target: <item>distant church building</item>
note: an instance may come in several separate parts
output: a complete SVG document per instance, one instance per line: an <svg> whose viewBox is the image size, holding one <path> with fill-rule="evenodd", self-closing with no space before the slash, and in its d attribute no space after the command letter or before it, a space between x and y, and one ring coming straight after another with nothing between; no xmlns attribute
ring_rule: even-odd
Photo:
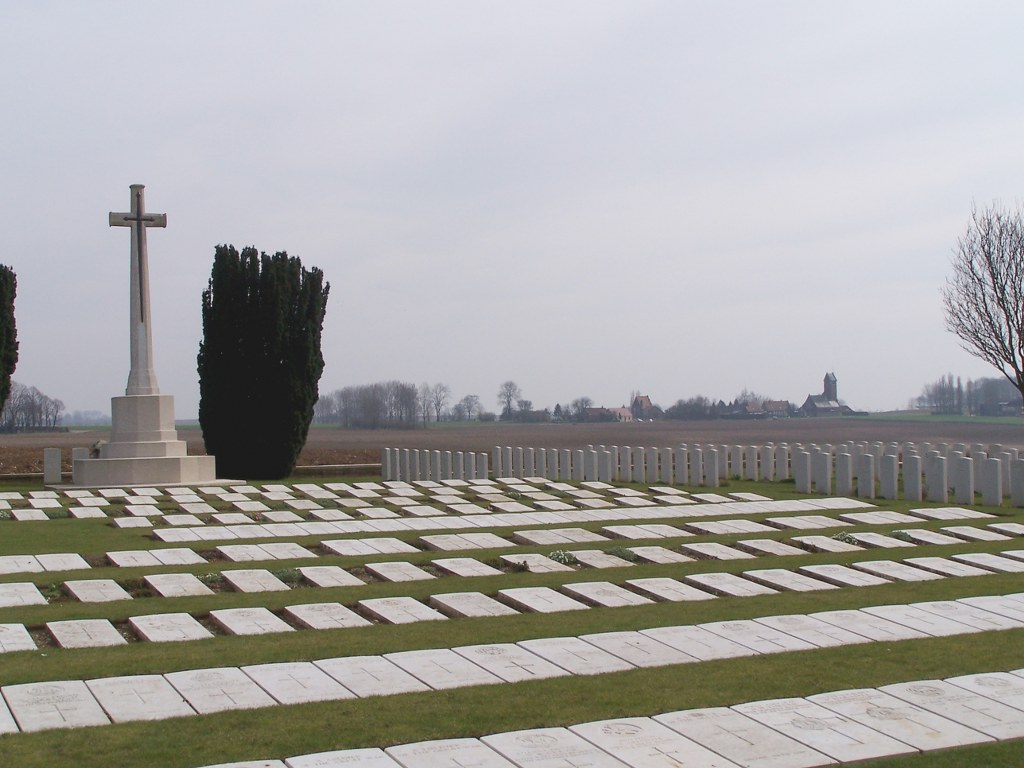
<svg viewBox="0 0 1024 768"><path fill-rule="evenodd" d="M852 410L846 406L839 403L837 391L837 379L834 373L830 372L824 376L822 395L809 395L800 409L805 416L834 416L851 414Z"/></svg>

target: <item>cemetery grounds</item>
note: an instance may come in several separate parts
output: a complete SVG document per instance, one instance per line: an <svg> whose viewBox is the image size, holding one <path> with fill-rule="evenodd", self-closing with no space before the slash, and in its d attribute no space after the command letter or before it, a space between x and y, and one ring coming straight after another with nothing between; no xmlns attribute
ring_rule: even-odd
<svg viewBox="0 0 1024 768"><path fill-rule="evenodd" d="M371 500L389 497L378 475L297 477L281 484L241 483L230 498L196 489L197 501L182 501L163 489L137 489L90 506L61 492L51 499L36 480L0 482L8 506L0 525L0 585L31 584L41 599L0 608L0 625L24 626L35 649L0 653L0 686L45 685L122 677L396 654L425 650L497 646L543 639L674 627L1023 593L1024 575L987 566L965 575L794 591L781 587L743 596L717 595L709 588L704 599L659 599L627 582L670 578L689 586L712 583L705 574L737 575L756 592L752 571L812 575L815 568L934 557L963 565L1023 549L1024 537L991 526L1024 523L1024 512L1005 503L999 507L873 499L869 508L820 508L835 524L805 531L766 522L788 515L739 506L695 517L667 519L653 512L672 505L632 508L628 518L550 525L509 518L468 532L497 536L470 550L432 548L425 537L461 534L466 530L430 527L328 532L316 522L433 519L431 514ZM649 666L510 682L480 679L478 684L291 704L256 699L256 706L160 719L0 735L0 766L137 766L196 768L246 760L270 760L350 748L379 747L632 717L984 673L1003 673L1024 668L1024 631L1021 627L850 644ZM1019 444L1020 426L950 425L892 425L835 422L730 426L732 433L666 434L658 424L488 430L437 430L350 436L314 429L306 454L308 464L376 461L381 445L481 450L501 445L579 447L588 443L670 446L682 442L755 444L762 441L919 440ZM1024 741L1008 740L857 763L866 766L1020 766L1024 760ZM776 501L821 502L824 496L797 494L791 482L753 482L730 478L719 489L679 486L685 497L712 491L732 503L751 493ZM154 614L184 614L200 638L178 642L145 641L139 619ZM436 598L455 593L482 594L514 613L462 619ZM581 607L544 613L525 609L507 597L524 588L548 589ZM101 647L60 648L61 623L94 619L114 633L95 632ZM579 558L596 563L532 573L518 562L566 550L591 552ZM349 610L331 614L346 627L306 629L295 606L330 603ZM423 614L408 624L373 611L374 601L409 597ZM159 596L160 576L170 573L206 588L193 595ZM934 520L915 511L959 506L993 517ZM852 548L818 553L798 544L802 535L819 535ZM81 582L103 580L109 590L101 603L74 598ZM483 575L453 576L438 561L472 557ZM156 539L156 532L188 529L220 531L203 540ZM263 634L231 634L250 630L230 618L234 608L265 621ZM701 544L718 545L753 557L723 559L699 554ZM582 497L532 481L530 487L565 504ZM500 488L513 502L535 506L517 482ZM658 548L690 559L664 563L646 561L635 549L652 558ZM367 501L390 514L377 518L340 501ZM322 587L299 569L334 567ZM615 484L631 493L666 496L646 484ZM606 585L593 594L579 584L610 584L645 601L626 599ZM266 571L252 587L230 571ZM453 519L429 488L433 495L416 499ZM891 510L898 520L846 517ZM591 491L601 500L625 498L600 487ZM601 607L610 594L635 604ZM981 530L963 539L944 530L951 528ZM742 520L741 531L707 524ZM481 493L466 493L467 501L486 506ZM850 543L855 533L876 546ZM908 528L924 543L907 541ZM17 556L30 563L18 571Z"/></svg>

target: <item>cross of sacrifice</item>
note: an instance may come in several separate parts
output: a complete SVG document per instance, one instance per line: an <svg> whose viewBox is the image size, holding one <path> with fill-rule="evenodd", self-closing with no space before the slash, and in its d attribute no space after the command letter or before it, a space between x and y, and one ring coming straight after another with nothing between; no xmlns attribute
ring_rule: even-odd
<svg viewBox="0 0 1024 768"><path fill-rule="evenodd" d="M160 393L153 367L152 348L152 332L149 320L149 307L148 260L146 234L146 227L166 227L166 214L146 214L144 202L144 185L136 184L130 186L131 194L131 211L127 213L109 213L109 226L131 227L131 259L130 328L131 366L126 395L147 395Z"/></svg>

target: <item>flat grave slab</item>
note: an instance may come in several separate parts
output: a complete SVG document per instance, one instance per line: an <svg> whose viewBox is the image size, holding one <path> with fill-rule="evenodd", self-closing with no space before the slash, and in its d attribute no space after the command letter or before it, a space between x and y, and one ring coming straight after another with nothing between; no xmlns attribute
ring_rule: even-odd
<svg viewBox="0 0 1024 768"><path fill-rule="evenodd" d="M198 536L192 532L192 529L184 530L165 529L154 532L154 535L162 541L193 541L198 540ZM137 528L152 528L152 522L146 518L121 517L113 519L112 523L114 527L122 529Z"/></svg>
<svg viewBox="0 0 1024 768"><path fill-rule="evenodd" d="M594 722L571 726L570 730L606 752L617 756L632 766L686 766L690 768L735 768L736 764L718 755L671 729L649 718L636 717Z"/></svg>
<svg viewBox="0 0 1024 768"><path fill-rule="evenodd" d="M71 517L77 519L90 519L103 518L107 517L106 513L99 507L91 506L77 506L68 508L68 512Z"/></svg>
<svg viewBox="0 0 1024 768"><path fill-rule="evenodd" d="M147 550L133 550L129 551L116 551L106 553L106 556L113 565L123 567L144 567L157 566L161 564L156 558L153 553Z"/></svg>
<svg viewBox="0 0 1024 768"><path fill-rule="evenodd" d="M290 619L310 629L333 629L367 626L372 623L339 603L325 602L288 606L283 609Z"/></svg>
<svg viewBox="0 0 1024 768"><path fill-rule="evenodd" d="M627 580L625 583L637 590L658 600L678 602L715 599L716 595L671 578L662 577Z"/></svg>
<svg viewBox="0 0 1024 768"><path fill-rule="evenodd" d="M513 546L512 542L490 533L466 533L462 534L446 534L423 536L421 540L431 549L447 551L453 551L475 549L500 548Z"/></svg>
<svg viewBox="0 0 1024 768"><path fill-rule="evenodd" d="M875 532L855 532L849 534L857 543L869 548L879 548L886 549L916 546L914 542L906 541L879 533Z"/></svg>
<svg viewBox="0 0 1024 768"><path fill-rule="evenodd" d="M1 583L0 588L0 608L33 605L44 605L48 603L33 583Z"/></svg>
<svg viewBox="0 0 1024 768"><path fill-rule="evenodd" d="M43 568L34 555L8 555L6 556L0 556L0 575L41 572Z"/></svg>
<svg viewBox="0 0 1024 768"><path fill-rule="evenodd" d="M892 582L881 577L845 566L834 564L822 564L802 566L797 569L800 573L843 587L861 587L888 584Z"/></svg>
<svg viewBox="0 0 1024 768"><path fill-rule="evenodd" d="M875 689L859 689L818 694L807 697L812 701L849 719L919 750L926 751L963 746L970 744L992 741L991 737L929 711Z"/></svg>
<svg viewBox="0 0 1024 768"><path fill-rule="evenodd" d="M376 619L385 623L396 624L414 623L420 621L434 621L448 619L445 615L410 597L392 597L361 600L358 604L362 609Z"/></svg>
<svg viewBox="0 0 1024 768"><path fill-rule="evenodd" d="M232 562L242 562L259 561L272 559L260 545L256 544L237 544L235 545L223 545L216 547L216 551L226 559Z"/></svg>
<svg viewBox="0 0 1024 768"><path fill-rule="evenodd" d="M934 637L971 633L981 631L977 628L917 607L898 605L864 607L862 611L899 623Z"/></svg>
<svg viewBox="0 0 1024 768"><path fill-rule="evenodd" d="M971 526L948 526L940 530L962 540L975 542L992 541L1000 541L1009 540L1010 537L991 529Z"/></svg>
<svg viewBox="0 0 1024 768"><path fill-rule="evenodd" d="M745 571L742 576L770 588L782 591L802 592L832 589L838 589L836 585L796 572L783 569L756 569L758 570Z"/></svg>
<svg viewBox="0 0 1024 768"><path fill-rule="evenodd" d="M452 575L466 577L503 575L502 571L472 558L445 558L432 561L432 565L445 572Z"/></svg>
<svg viewBox="0 0 1024 768"><path fill-rule="evenodd" d="M144 577L144 581L154 592L163 597L203 596L215 594L193 574L182 573L180 574L151 574Z"/></svg>
<svg viewBox="0 0 1024 768"><path fill-rule="evenodd" d="M722 535L744 533L774 532L776 529L770 526L748 520L735 519L731 520L705 521L690 522L686 524L686 529L701 534Z"/></svg>
<svg viewBox="0 0 1024 768"><path fill-rule="evenodd" d="M882 510L854 513L843 513L838 515L839 519L856 524L871 525L912 524L917 522L919 518L909 515L892 511Z"/></svg>
<svg viewBox="0 0 1024 768"><path fill-rule="evenodd" d="M851 523L823 515L793 515L782 517L768 518L764 522L780 529L799 530L809 530L851 526Z"/></svg>
<svg viewBox="0 0 1024 768"><path fill-rule="evenodd" d="M924 570L902 562L889 560L875 560L873 561L863 561L849 564L851 568L892 581L899 581L912 582L933 580L943 578L940 574Z"/></svg>
<svg viewBox="0 0 1024 768"><path fill-rule="evenodd" d="M1017 673L999 672L992 672L966 675L947 678L946 682L966 690L997 701L1005 705L1024 712L1024 677L1019 676L1019 669Z"/></svg>
<svg viewBox="0 0 1024 768"><path fill-rule="evenodd" d="M637 668L622 658L575 637L555 637L519 641L517 645L575 675L595 675Z"/></svg>
<svg viewBox="0 0 1024 768"><path fill-rule="evenodd" d="M909 510L911 515L924 519L935 520L979 519L993 517L990 514L968 509L957 507L947 507L943 508L927 508L913 509Z"/></svg>
<svg viewBox="0 0 1024 768"><path fill-rule="evenodd" d="M428 649L384 654L385 658L426 684L434 690L440 690L477 685L499 684L502 680L469 660L449 649Z"/></svg>
<svg viewBox="0 0 1024 768"><path fill-rule="evenodd" d="M261 607L233 608L210 611L210 619L227 633L234 635L259 635L280 632L290 632L295 630L289 625L266 608Z"/></svg>
<svg viewBox="0 0 1024 768"><path fill-rule="evenodd" d="M476 592L460 592L434 595L429 598L429 603L447 615L459 617L478 617L516 615L518 612L512 608L482 593Z"/></svg>
<svg viewBox="0 0 1024 768"><path fill-rule="evenodd" d="M795 635L753 620L732 620L706 623L699 625L704 629L761 654L765 654L813 649L818 646Z"/></svg>
<svg viewBox="0 0 1024 768"><path fill-rule="evenodd" d="M72 580L64 582L64 586L70 595L81 602L92 603L98 603L132 599L130 594L113 580L109 579L96 579L92 580Z"/></svg>
<svg viewBox="0 0 1024 768"><path fill-rule="evenodd" d="M831 647L869 642L869 638L814 617L800 614L778 615L754 619L756 622L799 638L818 647Z"/></svg>
<svg viewBox="0 0 1024 768"><path fill-rule="evenodd" d="M357 586L364 586L365 582L342 568L338 566L305 566L297 569L305 579L316 586L323 588Z"/></svg>
<svg viewBox="0 0 1024 768"><path fill-rule="evenodd" d="M994 595L962 598L957 601L962 603L1010 618L1017 621L1024 621L1024 602L1017 600L1012 597Z"/></svg>
<svg viewBox="0 0 1024 768"><path fill-rule="evenodd" d="M619 607L651 604L653 601L639 594L630 591L609 582L578 582L569 584L565 584L561 587L562 591L589 604L604 607Z"/></svg>
<svg viewBox="0 0 1024 768"><path fill-rule="evenodd" d="M982 631L995 631L1018 628L1024 625L1020 620L998 613L991 612L981 607L957 600L915 602L912 606L943 617L951 619Z"/></svg>
<svg viewBox="0 0 1024 768"><path fill-rule="evenodd" d="M202 520L194 515L190 514L165 514L162 519L163 524L173 526L198 526L204 524Z"/></svg>
<svg viewBox="0 0 1024 768"><path fill-rule="evenodd" d="M735 542L735 547L740 550L748 552L756 556L766 555L773 556L790 556L807 555L806 551L777 540L769 539L749 539Z"/></svg>
<svg viewBox="0 0 1024 768"><path fill-rule="evenodd" d="M751 559L755 556L726 545L712 542L698 542L679 546L686 553L698 559L734 560Z"/></svg>
<svg viewBox="0 0 1024 768"><path fill-rule="evenodd" d="M994 553L962 553L953 555L950 559L997 573L1019 573L1024 572L1024 561L1008 557L1004 557Z"/></svg>
<svg viewBox="0 0 1024 768"><path fill-rule="evenodd" d="M1 691L12 714L22 732L33 732L57 728L73 728L109 724L109 719L84 682L74 681L55 681L4 686ZM9 732L9 727L3 727Z"/></svg>
<svg viewBox="0 0 1024 768"><path fill-rule="evenodd" d="M863 547L821 535L807 535L805 536L794 536L791 540L811 552L830 553L837 553L863 550Z"/></svg>
<svg viewBox="0 0 1024 768"><path fill-rule="evenodd" d="M324 547L339 555L347 556L352 555L397 554L420 553L417 548L397 538L383 537L381 538L372 538L325 541L321 543Z"/></svg>
<svg viewBox="0 0 1024 768"><path fill-rule="evenodd" d="M360 656L358 657L345 657L316 661L314 664L360 698L411 692L419 692L431 690L428 686L395 664L380 656Z"/></svg>
<svg viewBox="0 0 1024 768"><path fill-rule="evenodd" d="M740 766L747 768L810 768L834 764L835 760L741 713L725 707L694 709L659 715L653 719Z"/></svg>
<svg viewBox="0 0 1024 768"><path fill-rule="evenodd" d="M960 544L963 540L949 535L927 529L904 529L899 532L901 536L905 536L915 543L922 545L937 545Z"/></svg>
<svg viewBox="0 0 1024 768"><path fill-rule="evenodd" d="M776 590L730 573L702 573L684 576L682 580L692 586L723 596L752 596L768 594L778 594Z"/></svg>
<svg viewBox="0 0 1024 768"><path fill-rule="evenodd" d="M574 556L580 564L587 567L601 569L633 566L632 562L595 549L589 549L585 550L570 550L570 554ZM1020 564L1024 567L1024 561Z"/></svg>
<svg viewBox="0 0 1024 768"><path fill-rule="evenodd" d="M1000 740L1024 737L1024 711L1003 704L996 700L941 680L925 680L881 686L879 690L897 698Z"/></svg>
<svg viewBox="0 0 1024 768"><path fill-rule="evenodd" d="M833 711L807 699L789 698L747 703L734 706L734 710L777 730L785 735L833 758L844 762L855 761L916 752L914 748L858 722L839 716Z"/></svg>
<svg viewBox="0 0 1024 768"><path fill-rule="evenodd" d="M621 658L638 667L653 667L696 662L698 658L674 646L666 645L648 634L632 631L617 631L583 635L580 639L605 651Z"/></svg>
<svg viewBox="0 0 1024 768"><path fill-rule="evenodd" d="M328 701L355 698L354 694L337 681L311 662L282 662L241 667L242 672L278 702L282 704L295 704L320 701Z"/></svg>
<svg viewBox="0 0 1024 768"><path fill-rule="evenodd" d="M691 494L692 498L702 502L713 504L718 504L732 501L729 498L720 494L712 493L708 493L695 493Z"/></svg>
<svg viewBox="0 0 1024 768"><path fill-rule="evenodd" d="M991 571L964 563L941 557L916 557L906 558L903 562L909 565L944 576L964 577L990 575Z"/></svg>
<svg viewBox="0 0 1024 768"><path fill-rule="evenodd" d="M212 515L213 520L224 525L240 525L255 524L255 519L239 511L234 513L217 513Z"/></svg>
<svg viewBox="0 0 1024 768"><path fill-rule="evenodd" d="M47 629L61 648L91 648L123 645L128 642L107 619L81 619L50 622L46 624Z"/></svg>
<svg viewBox="0 0 1024 768"><path fill-rule="evenodd" d="M550 613L575 610L584 610L589 609L587 605L568 596L546 587L524 587L499 590L498 594L503 600L519 610L541 613Z"/></svg>
<svg viewBox="0 0 1024 768"><path fill-rule="evenodd" d="M621 768L625 765L608 753L568 730L563 728L541 728L537 729L496 734L482 737L481 741L519 766L529 766L537 768L570 768L574 766L585 766L589 768Z"/></svg>
<svg viewBox="0 0 1024 768"><path fill-rule="evenodd" d="M404 582L435 579L433 575L410 563L404 562L382 562L380 563L366 563L364 567L367 571L383 581L394 582Z"/></svg>
<svg viewBox="0 0 1024 768"><path fill-rule="evenodd" d="M693 558L687 556L664 547L658 546L632 546L628 548L641 560L649 563L660 564L672 564L686 562L692 562Z"/></svg>
<svg viewBox="0 0 1024 768"><path fill-rule="evenodd" d="M226 667L222 668L197 669L167 673L164 677L198 713L203 714L232 710L272 706L276 703L272 697L243 672L237 668Z"/></svg>
<svg viewBox="0 0 1024 768"><path fill-rule="evenodd" d="M690 532L670 525L654 524L644 525L639 524L635 525L614 525L602 527L601 531L611 537L632 540L655 539L678 537L688 537L694 535Z"/></svg>
<svg viewBox="0 0 1024 768"><path fill-rule="evenodd" d="M926 633L877 615L859 610L835 610L810 614L811 618L819 619L837 627L842 628L876 641L884 642L927 637Z"/></svg>
<svg viewBox="0 0 1024 768"><path fill-rule="evenodd" d="M569 674L565 669L515 644L503 643L466 646L451 649L456 653L471 661L505 682L516 682L562 676Z"/></svg>
<svg viewBox="0 0 1024 768"><path fill-rule="evenodd" d="M166 549L159 549L151 550L158 563L162 565L205 565L206 561L201 554L195 550L184 547L169 547Z"/></svg>
<svg viewBox="0 0 1024 768"><path fill-rule="evenodd" d="M48 521L49 517L43 510L33 509L16 509L11 511L11 518L17 521L25 522L34 521ZM105 517L102 511L99 516ZM92 510L91 507L86 509Z"/></svg>
<svg viewBox="0 0 1024 768"><path fill-rule="evenodd" d="M16 652L27 650L36 650L36 645L31 635L26 627L21 624L0 624L0 653Z"/></svg>
<svg viewBox="0 0 1024 768"><path fill-rule="evenodd" d="M185 613L173 613L171 614L155 614L128 618L129 624L135 633L144 640L152 642L171 642L197 640L214 637L211 633L189 614Z"/></svg>
<svg viewBox="0 0 1024 768"><path fill-rule="evenodd" d="M269 571L264 569L243 569L241 570L222 570L223 579L234 589L240 592L253 593L277 591L289 591L289 586Z"/></svg>
<svg viewBox="0 0 1024 768"><path fill-rule="evenodd" d="M570 566L559 563L543 555L534 553L518 553L514 554L501 555L500 559L504 562L512 566L524 565L529 572L533 573L570 572L574 571Z"/></svg>
<svg viewBox="0 0 1024 768"><path fill-rule="evenodd" d="M988 525L988 527L1001 533L1013 536L1024 536L1024 524L1018 523L994 523Z"/></svg>
<svg viewBox="0 0 1024 768"><path fill-rule="evenodd" d="M459 768L463 766L485 768L515 768L515 764L510 762L474 737L421 742L385 748L386 754L405 768Z"/></svg>
<svg viewBox="0 0 1024 768"><path fill-rule="evenodd" d="M196 715L195 711L162 675L133 675L105 678L86 681L89 690L114 723L163 720L174 717Z"/></svg>

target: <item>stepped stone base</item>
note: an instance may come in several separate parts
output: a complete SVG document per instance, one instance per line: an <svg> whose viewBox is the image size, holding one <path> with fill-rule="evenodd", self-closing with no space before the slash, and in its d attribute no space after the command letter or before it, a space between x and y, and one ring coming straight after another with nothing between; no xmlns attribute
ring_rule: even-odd
<svg viewBox="0 0 1024 768"><path fill-rule="evenodd" d="M110 442L100 446L98 458L74 459L73 464L73 485L86 487L132 485L212 483L216 480L215 458L211 456L187 456L186 442L178 440L174 422L173 396L156 394L112 397L112 429Z"/></svg>

